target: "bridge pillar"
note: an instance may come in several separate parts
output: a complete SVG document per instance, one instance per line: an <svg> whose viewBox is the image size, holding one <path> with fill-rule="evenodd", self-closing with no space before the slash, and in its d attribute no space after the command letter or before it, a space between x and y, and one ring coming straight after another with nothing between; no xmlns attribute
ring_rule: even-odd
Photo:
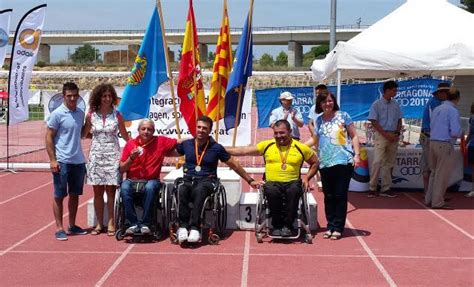
<svg viewBox="0 0 474 287"><path fill-rule="evenodd" d="M51 49L50 45L46 44L40 44L38 52L37 61L38 62L42 61L42 62L46 63L50 63L50 49Z"/></svg>
<svg viewBox="0 0 474 287"><path fill-rule="evenodd" d="M168 47L168 58L170 63L174 63L175 61L175 52L173 51Z"/></svg>
<svg viewBox="0 0 474 287"><path fill-rule="evenodd" d="M198 43L198 48L200 52L200 62L203 63L207 63L208 61L208 48L207 44Z"/></svg>
<svg viewBox="0 0 474 287"><path fill-rule="evenodd" d="M288 44L288 67L298 67L302 65L302 57L303 51L302 46L300 43L293 41L289 41Z"/></svg>

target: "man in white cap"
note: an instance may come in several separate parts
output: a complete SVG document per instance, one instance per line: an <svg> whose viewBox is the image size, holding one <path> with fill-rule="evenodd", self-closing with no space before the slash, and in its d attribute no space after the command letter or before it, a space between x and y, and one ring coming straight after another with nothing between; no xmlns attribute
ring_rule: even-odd
<svg viewBox="0 0 474 287"><path fill-rule="evenodd" d="M279 99L280 99L281 107L275 109L271 112L269 122L269 126L273 128L274 123L279 120L286 120L290 123L291 129L291 136L293 139L300 140L299 127L303 127L304 123L302 115L300 111L292 107L292 100L294 99L294 95L287 91L285 91L280 94Z"/></svg>
<svg viewBox="0 0 474 287"><path fill-rule="evenodd" d="M419 141L422 148L422 154L420 162L420 168L423 174L424 193L426 194L428 187L429 180L431 172L429 166L429 153L430 131L431 115L434 109L442 104L447 98L448 93L450 88L450 83L446 82L442 82L438 84L437 90L433 92L433 98L430 99L426 105L424 111L422 121L421 131Z"/></svg>

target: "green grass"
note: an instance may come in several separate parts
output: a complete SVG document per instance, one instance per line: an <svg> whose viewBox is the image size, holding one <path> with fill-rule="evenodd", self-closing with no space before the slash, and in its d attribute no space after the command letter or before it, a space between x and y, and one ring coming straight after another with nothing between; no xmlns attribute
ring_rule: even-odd
<svg viewBox="0 0 474 287"><path fill-rule="evenodd" d="M39 105L30 105L29 108L29 117L28 119L32 121L39 120L43 120L44 118L44 107Z"/></svg>

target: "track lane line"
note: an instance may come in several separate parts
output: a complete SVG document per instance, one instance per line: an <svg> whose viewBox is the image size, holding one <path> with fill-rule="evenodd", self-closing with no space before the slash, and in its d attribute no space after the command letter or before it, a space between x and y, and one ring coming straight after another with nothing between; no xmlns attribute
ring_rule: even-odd
<svg viewBox="0 0 474 287"><path fill-rule="evenodd" d="M262 257L291 257L322 258L370 258L370 255L361 255L343 254L337 255L325 254L293 254L280 253L278 254L253 254L249 256ZM122 254L124 251L55 251L47 250L43 251L39 250L13 250L8 253L25 254L78 254L101 255L113 255ZM167 255L178 256L182 255L187 256L242 256L242 253L214 253L170 252L155 252L139 251L135 252L131 251L128 255ZM427 256L405 255L379 255L376 256L379 258L406 259L433 260L463 260L467 261L474 260L474 257L444 256Z"/></svg>
<svg viewBox="0 0 474 287"><path fill-rule="evenodd" d="M356 238L364 249L385 279L389 285L393 287L397 286L397 285L391 277L380 261L379 261L377 257L372 251L367 244L362 238L358 231L356 230L348 218L347 217L346 222L346 223L349 228L351 228L351 231Z"/></svg>
<svg viewBox="0 0 474 287"><path fill-rule="evenodd" d="M21 194L15 196L9 199L5 200L1 202L0 201L0 205L2 205L16 199L32 192L47 186L53 183L53 181L50 181L42 185L25 192Z"/></svg>
<svg viewBox="0 0 474 287"><path fill-rule="evenodd" d="M429 208L423 203L407 193L403 193L403 194L416 203L445 222L449 225L457 230L472 240L474 239L474 236L457 225L447 219L433 210Z"/></svg>
<svg viewBox="0 0 474 287"><path fill-rule="evenodd" d="M8 172L5 174L0 175L0 178L2 178L12 174L13 173L8 173Z"/></svg>
<svg viewBox="0 0 474 287"><path fill-rule="evenodd" d="M131 244L125 251L123 251L121 255L112 265L102 277L95 285L97 287L98 287L102 286L105 282L115 270L128 254L129 254L131 249L135 246L135 244Z"/></svg>
<svg viewBox="0 0 474 287"><path fill-rule="evenodd" d="M241 287L247 287L248 281L248 273L249 261L250 237L250 232L248 231L246 231L245 241L244 252L242 267L241 282Z"/></svg>
<svg viewBox="0 0 474 287"><path fill-rule="evenodd" d="M25 238L19 241L13 245L8 248L4 250L0 253L0 257L5 255L5 254L9 252L13 249L22 244L31 238L35 236L46 229L55 224L55 220L52 221L52 222L34 232ZM94 197L92 197L90 198L78 206L78 209L86 205L87 205L88 201ZM63 219L66 218L69 214L69 212L68 212L63 215Z"/></svg>

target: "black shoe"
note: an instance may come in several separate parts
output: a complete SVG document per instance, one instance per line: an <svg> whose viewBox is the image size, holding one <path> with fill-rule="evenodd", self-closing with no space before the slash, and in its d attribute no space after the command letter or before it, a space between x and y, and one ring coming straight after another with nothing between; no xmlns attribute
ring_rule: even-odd
<svg viewBox="0 0 474 287"><path fill-rule="evenodd" d="M291 229L287 228L289 227L284 226L281 230L281 236L284 237L291 237L292 235Z"/></svg>
<svg viewBox="0 0 474 287"><path fill-rule="evenodd" d="M274 236L282 236L281 229L277 228L275 228L271 231L271 235Z"/></svg>

